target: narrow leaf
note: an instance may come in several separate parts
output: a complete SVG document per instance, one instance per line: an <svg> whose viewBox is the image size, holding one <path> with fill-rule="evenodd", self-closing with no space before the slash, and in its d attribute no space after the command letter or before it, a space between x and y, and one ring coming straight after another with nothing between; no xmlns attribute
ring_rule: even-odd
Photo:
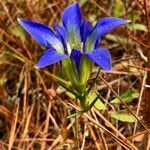
<svg viewBox="0 0 150 150"><path fill-rule="evenodd" d="M94 105L94 107L98 109L99 110L105 110L106 108L106 107L103 102L102 102L100 98L98 98ZM92 103L92 102L97 96L97 94L93 91L91 91L88 96L87 100L91 103Z"/></svg>
<svg viewBox="0 0 150 150"><path fill-rule="evenodd" d="M135 122L136 119L135 118L131 113L127 112L127 110L121 110L117 112L112 112L111 117L115 119L123 122L127 122L131 123Z"/></svg>
<svg viewBox="0 0 150 150"><path fill-rule="evenodd" d="M124 102L128 103L132 102L135 98L138 98L139 94L139 92L135 90L129 89L131 90L128 90L121 95L121 99L122 98ZM112 100L111 103L116 104L118 104L123 103L117 98L116 98Z"/></svg>

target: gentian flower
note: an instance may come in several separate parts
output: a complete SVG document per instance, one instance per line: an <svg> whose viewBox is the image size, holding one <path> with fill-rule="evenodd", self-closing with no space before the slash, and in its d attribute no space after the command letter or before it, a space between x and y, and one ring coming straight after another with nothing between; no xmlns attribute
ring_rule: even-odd
<svg viewBox="0 0 150 150"><path fill-rule="evenodd" d="M88 21L85 21L82 17L81 11L78 3L75 2L69 6L65 9L62 15L62 25L55 24L54 29L55 27L55 32L48 27L42 24L24 19L17 19L22 27L42 45L47 48L47 49L41 57L36 66L40 68L53 64L57 62L62 61L62 66L67 78L72 84L75 90L80 93L84 93L86 88L87 81L91 73L94 62L103 69L107 71L111 70L111 58L110 53L107 48L99 48L98 46L100 42L102 37L111 30L121 25L127 24L129 21L122 19L113 17L109 17L103 18L97 22L97 23L93 28Z"/></svg>

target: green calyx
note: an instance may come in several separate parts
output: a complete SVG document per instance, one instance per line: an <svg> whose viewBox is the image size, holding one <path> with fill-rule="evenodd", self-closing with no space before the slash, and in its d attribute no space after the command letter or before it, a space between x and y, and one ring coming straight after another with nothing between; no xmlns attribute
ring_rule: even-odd
<svg viewBox="0 0 150 150"><path fill-rule="evenodd" d="M80 82L83 84L87 83L88 80L92 71L93 66L94 64L90 59L85 56L82 56L82 58L80 64Z"/></svg>
<svg viewBox="0 0 150 150"><path fill-rule="evenodd" d="M93 66L93 62L86 57L84 56L82 56L80 64L79 70L77 70L76 66L73 60L69 58L63 60L62 62L63 68L63 72L64 70L65 75L70 82L71 82L73 89L75 89L80 95L84 94L86 90L87 82L89 78L92 71Z"/></svg>

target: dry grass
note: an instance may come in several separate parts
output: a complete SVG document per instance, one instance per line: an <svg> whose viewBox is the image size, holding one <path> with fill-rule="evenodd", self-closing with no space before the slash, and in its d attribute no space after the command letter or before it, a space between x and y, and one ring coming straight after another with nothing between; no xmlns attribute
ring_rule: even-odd
<svg viewBox="0 0 150 150"><path fill-rule="evenodd" d="M146 72L150 70L146 66L146 53L149 48L148 40L146 31L142 31L135 29L130 30L125 27L121 27L113 32L116 37L117 41L113 41L108 38L103 38L101 45L109 47L113 60L113 68L111 72L107 72L101 71L99 79L95 88L100 94L108 109L101 111L93 108L88 112L82 115L67 119L67 116L74 113L80 109L56 82L58 80L53 74L59 69L59 65L55 64L45 69L35 69L34 65L44 50L21 28L17 22L17 17L27 18L52 26L54 22L60 23L61 13L66 6L73 2L73 0L64 1L60 0L0 0L0 149L16 150L20 150L24 149L49 150L65 149L69 150L76 149L86 150L90 149L107 150L121 149L146 150L150 149L150 145L148 133L149 123L147 123L144 114L146 109L145 104L144 93L146 85ZM101 17L114 15L113 11L115 3L119 3L120 0L113 1L109 0L102 1L98 0L85 1L82 8L84 18L90 20L93 24ZM123 11L119 16L126 19L137 13L133 18L132 25L136 22L146 26L146 14L150 12L145 12L145 6L144 1L136 0L130 1L128 0L123 3L124 7ZM109 102L117 96L122 101L120 94L131 88L139 91L139 97L130 103L119 105L113 105ZM112 110L118 110L125 107L129 111L134 114L136 119L135 123L131 123L116 121L110 117ZM89 84L93 81L97 71L97 67L94 68ZM139 119L139 116L143 116L143 119ZM137 17L136 21L134 17Z"/></svg>

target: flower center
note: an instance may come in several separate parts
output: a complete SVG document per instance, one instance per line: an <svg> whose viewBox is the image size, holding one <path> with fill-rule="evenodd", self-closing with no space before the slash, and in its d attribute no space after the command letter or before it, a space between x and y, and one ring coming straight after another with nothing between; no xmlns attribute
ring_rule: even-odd
<svg viewBox="0 0 150 150"><path fill-rule="evenodd" d="M68 41L67 46L67 55L69 55L70 56L73 48L77 49L75 48L77 47L74 43L72 46ZM83 47L84 43L82 43L84 42L80 43L80 47L82 48L78 49L76 50L81 50L79 51L83 52Z"/></svg>
<svg viewBox="0 0 150 150"><path fill-rule="evenodd" d="M70 43L67 43L67 52L69 56L70 56L72 49Z"/></svg>

